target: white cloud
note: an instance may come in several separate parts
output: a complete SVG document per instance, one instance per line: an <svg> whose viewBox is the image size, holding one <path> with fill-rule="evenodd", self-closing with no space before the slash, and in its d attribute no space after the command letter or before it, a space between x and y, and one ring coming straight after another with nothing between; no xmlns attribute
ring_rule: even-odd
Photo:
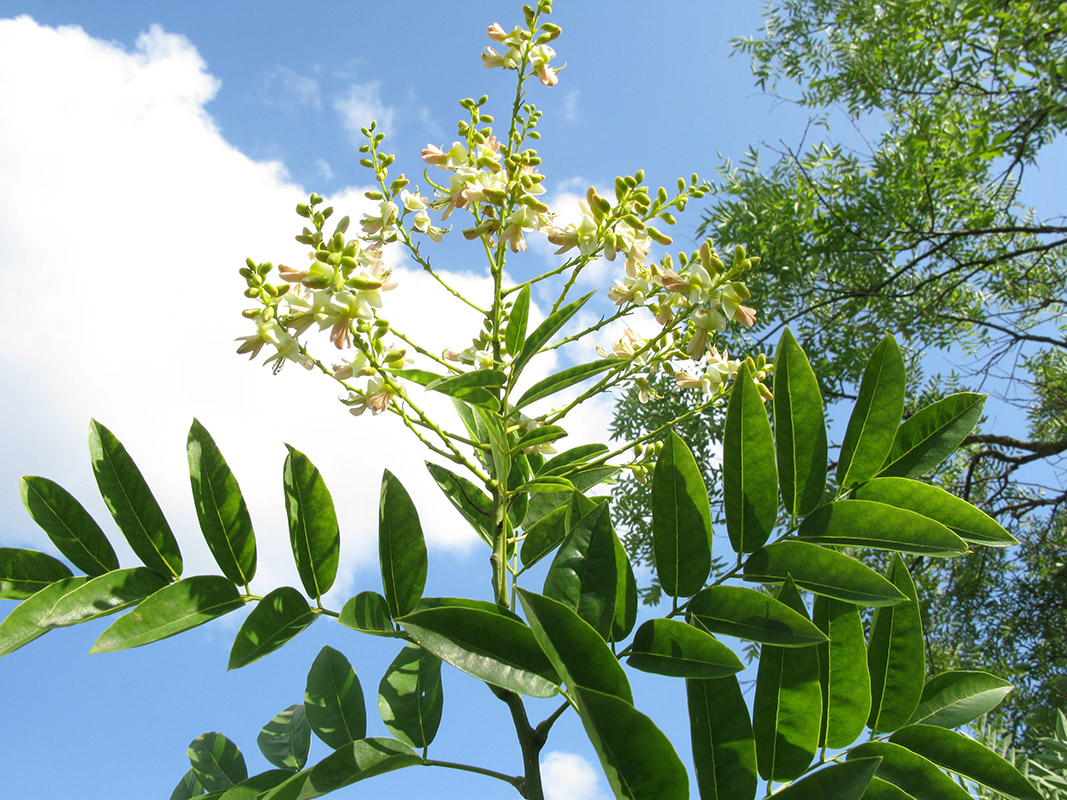
<svg viewBox="0 0 1067 800"><path fill-rule="evenodd" d="M580 103L581 91L578 89L570 89L564 93L563 117L567 122L572 123L576 122L580 117Z"/></svg>
<svg viewBox="0 0 1067 800"><path fill-rule="evenodd" d="M305 106L317 109L321 108L322 102L319 81L313 77L301 74L286 66L277 66L263 75L259 86L259 99L264 105L294 111Z"/></svg>
<svg viewBox="0 0 1067 800"><path fill-rule="evenodd" d="M352 141L358 145L364 143L365 138L361 133L361 128L369 126L372 121L378 121L378 130L388 135L394 134L393 123L396 110L384 103L381 97L381 81L373 80L363 83L352 83L346 93L334 99L333 106L340 116L343 126L349 133Z"/></svg>
<svg viewBox="0 0 1067 800"><path fill-rule="evenodd" d="M548 753L541 764L542 782L546 800L606 800L609 796L601 787L599 772L592 764L580 755L556 751Z"/></svg>
<svg viewBox="0 0 1067 800"><path fill-rule="evenodd" d="M291 236L300 226L292 207L307 195L277 162L254 162L224 140L203 107L219 87L190 41L153 27L130 51L92 38L78 27L47 28L26 17L0 22L0 74L20 74L20 80L0 83L0 281L6 295L0 323L0 370L5 388L0 397L0 518L4 518L3 545L51 547L21 508L17 487L20 474L50 476L76 495L114 538L120 539L95 488L84 443L89 419L98 418L123 441L157 495L184 550L187 574L215 571L193 513L184 451L186 432L195 414L212 433L240 482L253 516L260 553L259 586L295 583L280 483L285 441L305 452L318 466L333 493L342 529L342 562L335 593L349 592L355 569L374 557L378 487L383 466L397 474L415 498L430 545L465 551L473 535L425 474L423 449L396 419L349 416L328 379L290 365L277 376L236 356L234 338L249 332L238 269L245 257L297 264L304 254ZM386 296L392 321L416 338L452 345L468 341L478 325L464 306L436 290L428 274L397 267L400 286ZM354 219L370 203L353 187L327 199ZM488 292L487 278L449 275L465 291ZM123 546L119 555L127 565L133 558Z"/></svg>

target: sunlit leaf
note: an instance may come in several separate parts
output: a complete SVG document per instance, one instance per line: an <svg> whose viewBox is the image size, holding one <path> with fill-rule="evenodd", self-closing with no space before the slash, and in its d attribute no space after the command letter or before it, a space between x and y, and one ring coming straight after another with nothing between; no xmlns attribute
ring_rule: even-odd
<svg viewBox="0 0 1067 800"><path fill-rule="evenodd" d="M66 594L85 583L87 578L79 575L61 580L51 584L20 603L0 622L0 657L11 653L48 632L48 628L40 627L39 622L45 618L58 600Z"/></svg>
<svg viewBox="0 0 1067 800"><path fill-rule="evenodd" d="M731 676L710 680L686 680L693 758L701 800L753 800L758 783L755 746L749 712L736 677Z"/></svg>
<svg viewBox="0 0 1067 800"><path fill-rule="evenodd" d="M307 761L311 742L311 730L307 721L303 704L293 704L278 714L260 731L256 741L264 756L269 762L277 767L288 770L301 770Z"/></svg>
<svg viewBox="0 0 1067 800"><path fill-rule="evenodd" d="M778 479L775 458L775 446L766 408L747 364L743 363L734 380L726 413L723 444L723 485L724 509L730 542L736 553L752 553L766 542L776 522L778 505Z"/></svg>
<svg viewBox="0 0 1067 800"><path fill-rule="evenodd" d="M871 626L868 648L868 666L870 671L872 704L868 725L875 732L893 731L907 724L919 702L923 688L925 669L925 655L921 616L914 583L900 556L893 554L888 577L909 600L896 606L876 608Z"/></svg>
<svg viewBox="0 0 1067 800"><path fill-rule="evenodd" d="M427 574L427 554L422 529L416 509L408 493L396 477L386 469L382 478L379 518L379 556L385 596L391 616L395 618L411 611L422 596Z"/></svg>
<svg viewBox="0 0 1067 800"><path fill-rule="evenodd" d="M119 611L137 603L166 586L169 582L157 572L146 567L136 567L117 570L92 578L62 596L39 624L46 628L69 626Z"/></svg>
<svg viewBox="0 0 1067 800"><path fill-rule="evenodd" d="M525 365L551 338L591 298L594 293L591 292L570 303L551 314L531 333L527 337L521 350L515 357L512 363L512 374L517 375Z"/></svg>
<svg viewBox="0 0 1067 800"><path fill-rule="evenodd" d="M871 684L867 661L867 653L862 620L857 606L822 596L815 596L813 608L813 621L830 640L819 645L818 650L823 703L820 744L835 749L846 747L854 742L864 731L871 707Z"/></svg>
<svg viewBox="0 0 1067 800"><path fill-rule="evenodd" d="M451 472L445 468L430 462L426 462L427 469L451 503L472 526L482 539L492 547L492 521L493 517L492 500L480 489L468 480Z"/></svg>
<svg viewBox="0 0 1067 800"><path fill-rule="evenodd" d="M237 634L230 653L228 669L235 669L248 665L281 647L314 622L319 616L312 611L304 597L293 587L279 587L263 597L248 615Z"/></svg>
<svg viewBox="0 0 1067 800"><path fill-rule="evenodd" d="M349 599L342 608L338 620L340 624L358 631L375 635L395 637L400 635L393 626L389 612L388 605L384 597L374 591L364 591Z"/></svg>
<svg viewBox="0 0 1067 800"><path fill-rule="evenodd" d="M713 679L735 674L743 669L744 665L731 649L707 633L681 621L670 619L651 619L643 623L635 635L627 662L630 666L643 671L667 676L694 679Z"/></svg>
<svg viewBox="0 0 1067 800"><path fill-rule="evenodd" d="M775 800L859 800L870 797L865 793L881 760L877 758L857 758L844 763L835 764L820 770L793 783L775 794Z"/></svg>
<svg viewBox="0 0 1067 800"><path fill-rule="evenodd" d="M422 758L403 742L381 737L374 737L356 741L346 745L322 760L311 769L309 782L312 792L307 792L308 784L304 784L304 791L299 794L299 798L318 797L353 784L359 781L405 767L422 763ZM264 800L273 796L269 795Z"/></svg>
<svg viewBox="0 0 1067 800"><path fill-rule="evenodd" d="M825 490L827 445L822 399L814 372L807 358L790 331L786 327L777 347L773 382L773 409L775 446L779 484L788 514L802 516L810 512L821 500Z"/></svg>
<svg viewBox="0 0 1067 800"><path fill-rule="evenodd" d="M708 631L756 642L791 647L804 647L826 642L826 637L807 617L765 593L744 587L720 585L710 587L697 594L687 605L688 618Z"/></svg>
<svg viewBox="0 0 1067 800"><path fill-rule="evenodd" d="M211 732L200 735L190 743L187 753L196 779L208 792L224 791L245 780L248 776L244 758L237 746L223 734Z"/></svg>
<svg viewBox="0 0 1067 800"><path fill-rule="evenodd" d="M805 519L798 529L798 536L805 541L833 546L849 546L868 547L926 556L951 557L965 553L968 547L963 540L941 523L913 511L867 500L845 499L820 506Z"/></svg>
<svg viewBox="0 0 1067 800"><path fill-rule="evenodd" d="M624 359L610 358L571 367L552 374L530 387L514 405L518 409L577 384L595 375L618 366L622 363L627 363Z"/></svg>
<svg viewBox="0 0 1067 800"><path fill-rule="evenodd" d="M554 559L545 579L544 594L570 606L605 639L609 637L614 619L618 580L615 542L617 538L612 527L608 502L603 503L573 526Z"/></svg>
<svg viewBox="0 0 1067 800"><path fill-rule="evenodd" d="M929 760L899 745L882 741L869 741L852 748L847 755L849 761L877 757L882 759L875 773L880 778L900 788L917 800L971 800L971 794L954 781Z"/></svg>
<svg viewBox="0 0 1067 800"><path fill-rule="evenodd" d="M519 353L526 337L528 323L531 291L530 284L525 284L519 292L510 311L505 332L505 344L508 353L514 355Z"/></svg>
<svg viewBox="0 0 1067 800"><path fill-rule="evenodd" d="M117 556L104 533L80 503L59 485L45 478L25 475L19 482L22 501L33 520L43 529L60 552L76 567L89 576L100 575L119 568Z"/></svg>
<svg viewBox="0 0 1067 800"><path fill-rule="evenodd" d="M918 706L908 722L955 728L973 721L982 715L994 709L1014 688L1012 684L987 672L975 671L949 671L935 676L926 682Z"/></svg>
<svg viewBox="0 0 1067 800"><path fill-rule="evenodd" d="M844 488L866 481L877 473L890 452L903 411L905 388L904 362L895 339L887 335L872 352L863 374L857 400L849 420L841 450L837 470L838 484Z"/></svg>
<svg viewBox="0 0 1067 800"><path fill-rule="evenodd" d="M712 533L708 495L699 467L691 450L673 430L664 443L653 474L651 494L653 548L657 573L663 591L670 596L688 597L701 589L708 577L711 565Z"/></svg>
<svg viewBox="0 0 1067 800"><path fill-rule="evenodd" d="M418 645L409 643L401 651L388 668L379 686L378 708L383 721L391 733L406 744L420 748L428 746L435 737L440 723L443 706L443 695L440 676L441 660Z"/></svg>
<svg viewBox="0 0 1067 800"><path fill-rule="evenodd" d="M289 452L284 464L283 478L285 500L292 550L302 585L310 597L319 598L332 586L337 571L340 535L332 498L318 470L304 454L287 445Z"/></svg>
<svg viewBox="0 0 1067 800"><path fill-rule="evenodd" d="M64 564L50 555L34 550L16 548L0 547L0 599L26 599L52 583L72 576L71 570Z"/></svg>
<svg viewBox="0 0 1067 800"><path fill-rule="evenodd" d="M520 559L523 565L527 567L531 566L539 561L563 542L568 532L567 523L568 505L564 503L559 505L527 528L520 552Z"/></svg>
<svg viewBox="0 0 1067 800"><path fill-rule="evenodd" d="M931 470L955 450L972 431L981 414L987 396L968 392L951 395L920 409L902 423L896 433L893 445L879 474L886 476L917 477Z"/></svg>
<svg viewBox="0 0 1067 800"><path fill-rule="evenodd" d="M306 718L313 732L330 747L336 749L365 736L367 720L365 702L361 685L347 658L340 652L328 646L324 646L313 663L307 677L304 704Z"/></svg>

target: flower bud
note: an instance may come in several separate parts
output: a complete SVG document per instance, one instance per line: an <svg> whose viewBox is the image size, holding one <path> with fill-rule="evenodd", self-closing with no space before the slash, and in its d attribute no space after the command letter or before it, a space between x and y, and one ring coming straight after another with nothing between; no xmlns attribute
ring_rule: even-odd
<svg viewBox="0 0 1067 800"><path fill-rule="evenodd" d="M646 226L646 232L651 239L659 244L666 246L672 244L673 240L668 236L662 233L652 226Z"/></svg>
<svg viewBox="0 0 1067 800"><path fill-rule="evenodd" d="M384 283L380 280L365 278L358 276L353 276L345 281L346 286L359 290L371 290L380 289Z"/></svg>
<svg viewBox="0 0 1067 800"><path fill-rule="evenodd" d="M299 203L296 207L296 213L301 216L306 218L310 218L310 210L307 204Z"/></svg>

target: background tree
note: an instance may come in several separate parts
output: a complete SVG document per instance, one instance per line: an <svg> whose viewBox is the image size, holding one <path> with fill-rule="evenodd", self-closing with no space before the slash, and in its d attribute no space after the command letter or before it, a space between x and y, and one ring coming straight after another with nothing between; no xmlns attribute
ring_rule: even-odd
<svg viewBox="0 0 1067 800"><path fill-rule="evenodd" d="M795 142L764 147L769 168L752 148L736 165L726 161L698 234L713 233L722 245L745 241L764 260L751 285L766 313L750 331L756 347L769 349L787 323L811 358L827 402L853 397L867 353L887 330L897 334L911 364L907 412L962 388L990 392L1001 405L1027 411L1002 414L998 434L976 431L953 460L942 466L939 479L1004 523L1026 544L1014 553L984 551L946 565L920 560L915 566L930 609L926 624L931 663L966 666L993 665L1010 673L1020 689L1003 713L1008 728L1019 734L1065 702L1054 678L1063 671L1061 561L1065 499L1062 454L1067 450L1065 368L1067 328L1062 321L1067 230L1062 217L1042 220L1021 195L1043 151L1067 126L1067 6L1054 1L880 2L873 0L789 0L768 9L761 34L734 40L736 51L750 55L757 86L811 111L810 123ZM630 480L620 494L632 552L649 559L642 487ZM628 436L656 426L663 408L621 404L615 430ZM718 438L696 433L695 420L690 441L711 466ZM938 359L949 361L948 375L940 374Z"/></svg>

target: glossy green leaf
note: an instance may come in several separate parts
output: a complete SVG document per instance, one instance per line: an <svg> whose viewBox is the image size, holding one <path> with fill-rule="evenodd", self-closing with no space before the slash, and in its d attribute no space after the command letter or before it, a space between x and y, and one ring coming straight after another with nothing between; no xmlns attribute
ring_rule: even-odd
<svg viewBox="0 0 1067 800"><path fill-rule="evenodd" d="M736 676L730 676L711 680L686 680L686 686L693 758L701 800L751 800L755 796L758 782L754 739L748 709Z"/></svg>
<svg viewBox="0 0 1067 800"><path fill-rule="evenodd" d="M868 648L868 664L871 680L872 706L867 725L875 732L893 731L907 724L919 702L923 688L925 669L925 656L921 617L914 583L902 559L893 554L888 577L909 600L896 606L876 609L871 626Z"/></svg>
<svg viewBox="0 0 1067 800"><path fill-rule="evenodd" d="M519 438L511 449L514 451L520 451L526 448L532 447L556 441L569 435L562 427L555 425L536 426Z"/></svg>
<svg viewBox="0 0 1067 800"><path fill-rule="evenodd" d="M157 572L146 567L135 567L117 570L93 578L60 597L51 610L39 623L43 628L64 627L114 613L137 603L165 587L169 582Z"/></svg>
<svg viewBox="0 0 1067 800"><path fill-rule="evenodd" d="M302 585L310 597L319 598L329 590L335 578L338 564L340 535L332 498L318 470L304 454L286 444L289 452L284 464L283 477L285 502L292 549Z"/></svg>
<svg viewBox="0 0 1067 800"><path fill-rule="evenodd" d="M540 476L530 481L520 484L512 490L519 494L512 503L518 502L522 495L537 493L553 493L575 491L574 484L567 479L557 476Z"/></svg>
<svg viewBox="0 0 1067 800"><path fill-rule="evenodd" d="M248 775L244 758L239 749L231 740L219 733L212 732L200 735L190 743L187 753L196 779L208 792L224 791L247 779Z"/></svg>
<svg viewBox="0 0 1067 800"><path fill-rule="evenodd" d="M519 292L510 311L505 332L505 344L508 353L514 355L519 353L525 340L527 332L531 294L530 285L526 283Z"/></svg>
<svg viewBox="0 0 1067 800"><path fill-rule="evenodd" d="M971 795L929 760L899 745L882 741L869 741L852 748L847 755L848 761L879 756L882 760L876 771L876 776L902 789L917 800L971 800Z"/></svg>
<svg viewBox="0 0 1067 800"><path fill-rule="evenodd" d="M766 583L781 583L790 573L797 585L812 592L859 605L878 606L892 605L904 601L906 596L882 576L860 562L844 554L813 544L796 540L784 540L772 544L751 555L745 562L743 576L745 580Z"/></svg>
<svg viewBox="0 0 1067 800"><path fill-rule="evenodd" d="M1015 688L1012 684L987 672L977 671L950 671L935 676L926 682L918 705L908 724L920 723L948 728L954 728L967 724L995 708Z"/></svg>
<svg viewBox="0 0 1067 800"><path fill-rule="evenodd" d="M761 647L753 706L753 729L759 773L765 780L783 781L796 779L806 771L818 747L822 701L819 679L819 661L816 647L793 648L765 645ZM791 580L786 580L778 599L799 613L804 613L803 601Z"/></svg>
<svg viewBox="0 0 1067 800"><path fill-rule="evenodd" d="M902 423L896 433L893 445L879 474L885 476L916 477L931 470L958 448L967 435L971 433L979 419L986 399L985 395L967 392L951 395L920 409Z"/></svg>
<svg viewBox="0 0 1067 800"><path fill-rule="evenodd" d="M767 644L790 647L803 647L824 643L827 638L807 617L765 593L744 587L720 585L707 588L696 595L687 606L688 619L711 632Z"/></svg>
<svg viewBox="0 0 1067 800"><path fill-rule="evenodd" d="M568 606L545 596L518 589L518 595L537 642L552 664L556 672L571 689L580 686L617 696L628 704L633 705L632 692L623 669L606 643L595 630Z"/></svg>
<svg viewBox="0 0 1067 800"><path fill-rule="evenodd" d="M382 480L379 513L379 556L385 596L391 617L403 616L413 609L421 597L425 584L428 564L426 547L422 529L416 509L407 491L392 473L385 469Z"/></svg>
<svg viewBox="0 0 1067 800"><path fill-rule="evenodd" d="M303 704L293 704L278 714L262 728L257 738L257 745L268 762L282 769L295 771L303 768L308 758L311 742L311 728L307 721Z"/></svg>
<svg viewBox="0 0 1067 800"><path fill-rule="evenodd" d="M425 387L433 382L448 377L425 370L419 369L400 369L398 370L390 370L390 373L396 376Z"/></svg>
<svg viewBox="0 0 1067 800"><path fill-rule="evenodd" d="M257 800L266 792L276 787L289 778L293 776L292 770L286 769L272 769L252 776L240 782L219 796L217 800Z"/></svg>
<svg viewBox="0 0 1067 800"><path fill-rule="evenodd" d="M775 800L862 800L880 762L879 758L857 758L841 764L835 764L811 774L781 790L774 795Z"/></svg>
<svg viewBox="0 0 1067 800"><path fill-rule="evenodd" d="M867 661L866 641L859 610L855 605L817 595L814 600L813 613L814 622L830 641L819 644L818 651L823 704L819 744L834 749L843 748L853 743L864 731L871 707L871 684Z"/></svg>
<svg viewBox="0 0 1067 800"><path fill-rule="evenodd" d="M419 748L427 747L435 737L440 723L443 706L443 695L441 683L441 661L436 656L415 644L407 643L389 667L379 686L378 707L382 720L391 733L406 744Z"/></svg>
<svg viewBox="0 0 1067 800"><path fill-rule="evenodd" d="M763 398L758 392L747 364L743 362L731 388L725 422L723 448L723 481L724 509L730 542L736 553L751 553L765 544L776 522L778 506L778 479L775 458L775 445Z"/></svg>
<svg viewBox="0 0 1067 800"><path fill-rule="evenodd" d="M599 444L593 444L581 445L567 450L554 456L543 464L537 475L556 475L573 471L580 465L608 452L607 445Z"/></svg>
<svg viewBox="0 0 1067 800"><path fill-rule="evenodd" d="M349 599L342 608L338 620L340 624L358 631L375 635L395 637L399 635L392 623L387 602L383 596L373 591L364 591Z"/></svg>
<svg viewBox="0 0 1067 800"><path fill-rule="evenodd" d="M551 552L563 542L568 532L567 524L568 506L564 502L539 519L526 530L520 553L520 560L525 567L529 567L541 560L544 556Z"/></svg>
<svg viewBox="0 0 1067 800"><path fill-rule="evenodd" d="M491 602L453 598L424 599L416 611L397 620L409 635L424 648L446 662L477 678L502 688L537 697L549 697L554 695L560 682L559 676L539 646L531 629L516 616Z"/></svg>
<svg viewBox="0 0 1067 800"><path fill-rule="evenodd" d="M546 576L543 593L570 606L606 640L609 636L614 619L618 580L615 542L617 538L611 525L609 505L606 501L574 525L558 551Z"/></svg>
<svg viewBox="0 0 1067 800"><path fill-rule="evenodd" d="M191 800L191 798L204 794L204 788L199 782L191 769L186 772L173 791L170 800Z"/></svg>
<svg viewBox="0 0 1067 800"><path fill-rule="evenodd" d="M463 390L473 387L494 388L503 386L507 377L505 373L499 370L491 369L476 369L471 371L440 378L426 385L427 390L436 391L456 397L463 397Z"/></svg>
<svg viewBox="0 0 1067 800"><path fill-rule="evenodd" d="M862 377L858 397L850 418L842 445L837 470L837 482L843 489L863 482L874 476L882 466L891 449L903 411L905 388L905 372L903 359L894 337L888 335L874 349L868 361Z"/></svg>
<svg viewBox="0 0 1067 800"><path fill-rule="evenodd" d="M609 641L617 642L624 640L634 628L637 616L638 597L636 579L626 550L616 534L613 537L615 553L616 569L615 612L608 638Z"/></svg>
<svg viewBox="0 0 1067 800"><path fill-rule="evenodd" d="M39 622L46 617L57 601L66 594L86 582L87 578L80 576L63 579L51 584L20 603L0 622L0 656L7 655L45 634L49 630L39 626Z"/></svg>
<svg viewBox="0 0 1067 800"><path fill-rule="evenodd" d="M510 476L512 460L508 438L500 418L484 409L475 407L474 411L477 419L484 430L490 447L492 469L491 474L500 484L507 484Z"/></svg>
<svg viewBox="0 0 1067 800"><path fill-rule="evenodd" d="M123 446L106 427L94 420L90 424L89 442L92 465L97 484L105 503L131 548L144 565L166 576L180 577L182 570L182 558L176 540L160 508L143 477Z"/></svg>
<svg viewBox="0 0 1067 800"><path fill-rule="evenodd" d="M689 800L688 773L669 740L648 717L634 709L632 705L612 693L604 693L580 686L571 688L584 726L599 757L609 784L617 797L632 800Z"/></svg>
<svg viewBox="0 0 1067 800"><path fill-rule="evenodd" d="M710 573L712 545L712 531L708 495L699 467L691 451L682 439L672 431L664 443L653 474L651 495L653 551L656 569L663 592L674 597L689 597L702 588Z"/></svg>
<svg viewBox="0 0 1067 800"><path fill-rule="evenodd" d="M141 646L173 636L208 622L242 606L244 601L231 581L221 576L193 576L170 584L143 600L134 610L123 616L102 632L91 648L90 653L110 652Z"/></svg>
<svg viewBox="0 0 1067 800"><path fill-rule="evenodd" d="M805 541L823 545L868 547L926 556L953 557L966 552L967 546L963 540L941 523L910 510L868 500L845 499L820 506L803 521L798 530L798 536Z"/></svg>
<svg viewBox="0 0 1067 800"><path fill-rule="evenodd" d="M468 480L451 472L445 468L430 462L425 463L432 476L451 503L470 524L483 540L492 547L492 527L493 511L491 498L483 491Z"/></svg>
<svg viewBox="0 0 1067 800"><path fill-rule="evenodd" d="M367 720L365 702L361 685L347 658L340 652L328 646L324 646L313 663L307 677L304 704L307 721L316 735L330 747L336 749L365 737Z"/></svg>
<svg viewBox="0 0 1067 800"><path fill-rule="evenodd" d="M76 567L89 576L96 576L119 568L119 563L113 548L102 530L79 502L59 485L48 479L27 475L20 480L20 489L22 501L33 520L43 529L60 552Z"/></svg>
<svg viewBox="0 0 1067 800"><path fill-rule="evenodd" d="M506 510L507 519L512 529L522 527L529 505L529 500L532 493L557 491L562 488L569 490L574 487L565 479L556 477L531 480L532 473L528 456L524 453L515 451L513 444L516 436L512 434L507 437L509 449L506 455L511 461L512 465L509 474L508 491L512 496ZM552 487L543 486L542 482L557 482L563 484ZM508 542L509 551L514 551L514 542Z"/></svg>
<svg viewBox="0 0 1067 800"><path fill-rule="evenodd" d="M866 791L862 796L862 800L915 800L913 796L902 789L876 776L871 781Z"/></svg>
<svg viewBox="0 0 1067 800"><path fill-rule="evenodd" d="M673 677L692 679L713 679L735 674L743 669L744 665L731 649L707 633L681 621L670 619L650 619L643 623L635 635L627 661L628 665L642 671Z"/></svg>
<svg viewBox="0 0 1067 800"><path fill-rule="evenodd" d="M255 539L249 512L237 481L211 436L195 418L188 435L187 450L193 498L201 529L211 552L224 575L236 584L247 585L255 575L257 557Z"/></svg>
<svg viewBox="0 0 1067 800"><path fill-rule="evenodd" d="M26 599L52 583L72 576L71 570L63 563L51 556L39 551L17 548L0 547L0 599Z"/></svg>
<svg viewBox="0 0 1067 800"><path fill-rule="evenodd" d="M856 488L853 493L853 498L878 502L915 512L944 525L965 541L987 546L1003 547L1017 544L1018 540L982 511L939 487L906 478L888 477L877 477Z"/></svg>
<svg viewBox="0 0 1067 800"><path fill-rule="evenodd" d="M311 769L309 783L313 793L303 792L298 796L302 799L318 797L353 784L359 781L405 767L422 763L422 758L403 742L383 737L375 737L360 740L344 746L322 760Z"/></svg>
<svg viewBox="0 0 1067 800"><path fill-rule="evenodd" d="M593 296L594 292L590 292L582 297L564 306L548 316L533 332L528 335L521 350L512 362L512 374L517 375L525 365L551 338Z"/></svg>
<svg viewBox="0 0 1067 800"><path fill-rule="evenodd" d="M280 587L273 590L259 601L245 620L237 634L230 653L228 669L235 669L248 665L281 647L314 622L318 616L310 607L301 593L292 587Z"/></svg>
<svg viewBox="0 0 1067 800"><path fill-rule="evenodd" d="M924 757L943 768L971 779L1004 794L1024 800L1042 800L1042 796L1016 767L980 743L962 734L942 727L930 725L909 725L892 734L890 741Z"/></svg>
<svg viewBox="0 0 1067 800"><path fill-rule="evenodd" d="M773 385L773 406L775 449L779 484L787 513L794 516L805 516L820 503L825 490L826 478L827 441L822 400L817 379L807 357L787 327L779 342L775 358Z"/></svg>
<svg viewBox="0 0 1067 800"><path fill-rule="evenodd" d="M582 382L593 376L628 362L624 359L608 358L568 368L552 374L535 384L526 391L514 405L518 409Z"/></svg>

